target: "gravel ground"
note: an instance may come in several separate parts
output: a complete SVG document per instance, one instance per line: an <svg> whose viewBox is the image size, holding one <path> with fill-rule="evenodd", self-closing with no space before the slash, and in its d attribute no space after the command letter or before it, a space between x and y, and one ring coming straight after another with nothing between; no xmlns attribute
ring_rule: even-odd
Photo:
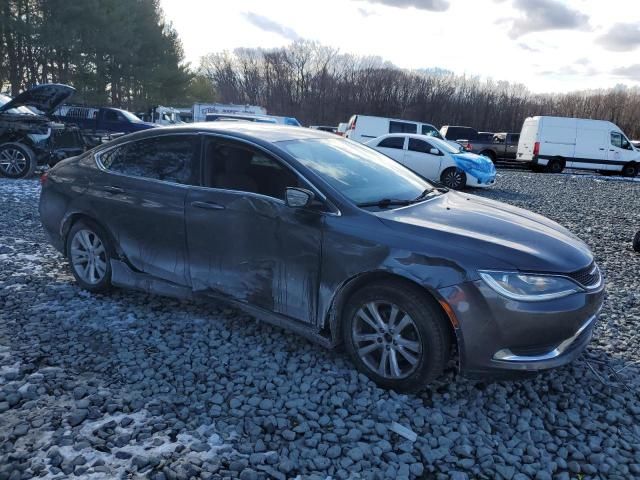
<svg viewBox="0 0 640 480"><path fill-rule="evenodd" d="M572 365L524 381L476 383L456 376L452 370L421 395L400 395L380 389L363 376L357 374L342 351L330 352L222 305L183 302L134 292L116 291L108 296L90 295L76 287L62 257L46 243L37 213L38 181L0 181L0 478L137 478L170 479L239 477L244 480L262 478L475 478L506 479L631 478L640 476L640 407L638 374L640 310L640 255L631 251L630 240L640 225L640 183L590 176L536 174L501 170L496 188L476 193L541 212L568 227L591 245L608 281L608 298L588 352ZM414 442L392 431L394 422L412 430L418 437Z"/></svg>

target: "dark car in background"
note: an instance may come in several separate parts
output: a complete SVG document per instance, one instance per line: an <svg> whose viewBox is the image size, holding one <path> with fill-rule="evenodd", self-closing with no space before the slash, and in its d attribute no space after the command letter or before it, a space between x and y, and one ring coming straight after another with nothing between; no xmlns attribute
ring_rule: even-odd
<svg viewBox="0 0 640 480"><path fill-rule="evenodd" d="M133 133L55 166L44 177L39 209L42 223L53 245L67 256L77 283L91 292L104 292L114 285L185 298L204 296L228 301L254 315L330 347L343 343L357 368L382 386L406 392L420 389L442 372L456 343L461 371L468 374L533 371L560 366L576 358L588 344L604 295L604 281L588 247L560 225L544 217L516 207L435 186L383 154L355 142L315 130L242 122L212 122Z"/></svg>
<svg viewBox="0 0 640 480"><path fill-rule="evenodd" d="M83 106L65 105L58 108L54 113L55 117L59 120L67 124L74 125L86 131L97 133L120 133L125 134L158 127L159 125L149 122L145 122L129 111L113 107L91 107Z"/></svg>
<svg viewBox="0 0 640 480"><path fill-rule="evenodd" d="M61 159L82 153L86 148L87 144L80 130L52 120L52 112L76 91L72 87L60 84L42 84L27 90L12 99L4 95L0 95L0 176L12 178L22 178L32 174L37 166L46 164L53 165Z"/></svg>

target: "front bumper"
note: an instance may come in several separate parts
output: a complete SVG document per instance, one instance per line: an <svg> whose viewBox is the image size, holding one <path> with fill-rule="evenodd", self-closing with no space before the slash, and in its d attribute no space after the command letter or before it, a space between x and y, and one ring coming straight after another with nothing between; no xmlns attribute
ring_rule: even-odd
<svg viewBox="0 0 640 480"><path fill-rule="evenodd" d="M483 182L479 179L471 174L467 173L466 174L467 179L466 184L468 187L479 188L486 188L495 185L496 181L496 177L495 175L491 178Z"/></svg>
<svg viewBox="0 0 640 480"><path fill-rule="evenodd" d="M502 297L480 280L440 289L440 295L453 311L457 325L456 333L460 357L460 369L463 374L474 377L491 375L491 373L536 371L558 367L569 363L579 356L591 340L593 329L604 300L604 283L594 291L577 293L563 298L541 302L519 302Z"/></svg>

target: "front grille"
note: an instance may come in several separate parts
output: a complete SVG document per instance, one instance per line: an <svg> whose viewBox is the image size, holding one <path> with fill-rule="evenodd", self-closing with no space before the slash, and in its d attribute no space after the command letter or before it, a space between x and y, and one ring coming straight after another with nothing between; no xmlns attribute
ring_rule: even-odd
<svg viewBox="0 0 640 480"><path fill-rule="evenodd" d="M566 274L571 278L577 282L581 285L586 288L593 287L599 284L600 280L600 273L599 269L594 262L585 268L572 273Z"/></svg>

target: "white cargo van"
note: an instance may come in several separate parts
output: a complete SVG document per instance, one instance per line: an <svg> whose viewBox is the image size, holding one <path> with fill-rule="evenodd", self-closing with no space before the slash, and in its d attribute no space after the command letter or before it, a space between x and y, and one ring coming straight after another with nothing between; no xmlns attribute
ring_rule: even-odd
<svg viewBox="0 0 640 480"><path fill-rule="evenodd" d="M438 138L442 138L441 134L434 126L430 124L413 121L381 117L360 115L353 115L350 119L346 130L345 137L363 143L380 136L391 133L398 133L421 134Z"/></svg>
<svg viewBox="0 0 640 480"><path fill-rule="evenodd" d="M573 168L599 170L603 173L620 173L625 176L636 176L640 168L640 151L636 150L619 127L609 121L545 116L528 117L523 124L518 145L516 160L529 163L534 170L544 170L554 173L559 173L565 168Z"/></svg>

